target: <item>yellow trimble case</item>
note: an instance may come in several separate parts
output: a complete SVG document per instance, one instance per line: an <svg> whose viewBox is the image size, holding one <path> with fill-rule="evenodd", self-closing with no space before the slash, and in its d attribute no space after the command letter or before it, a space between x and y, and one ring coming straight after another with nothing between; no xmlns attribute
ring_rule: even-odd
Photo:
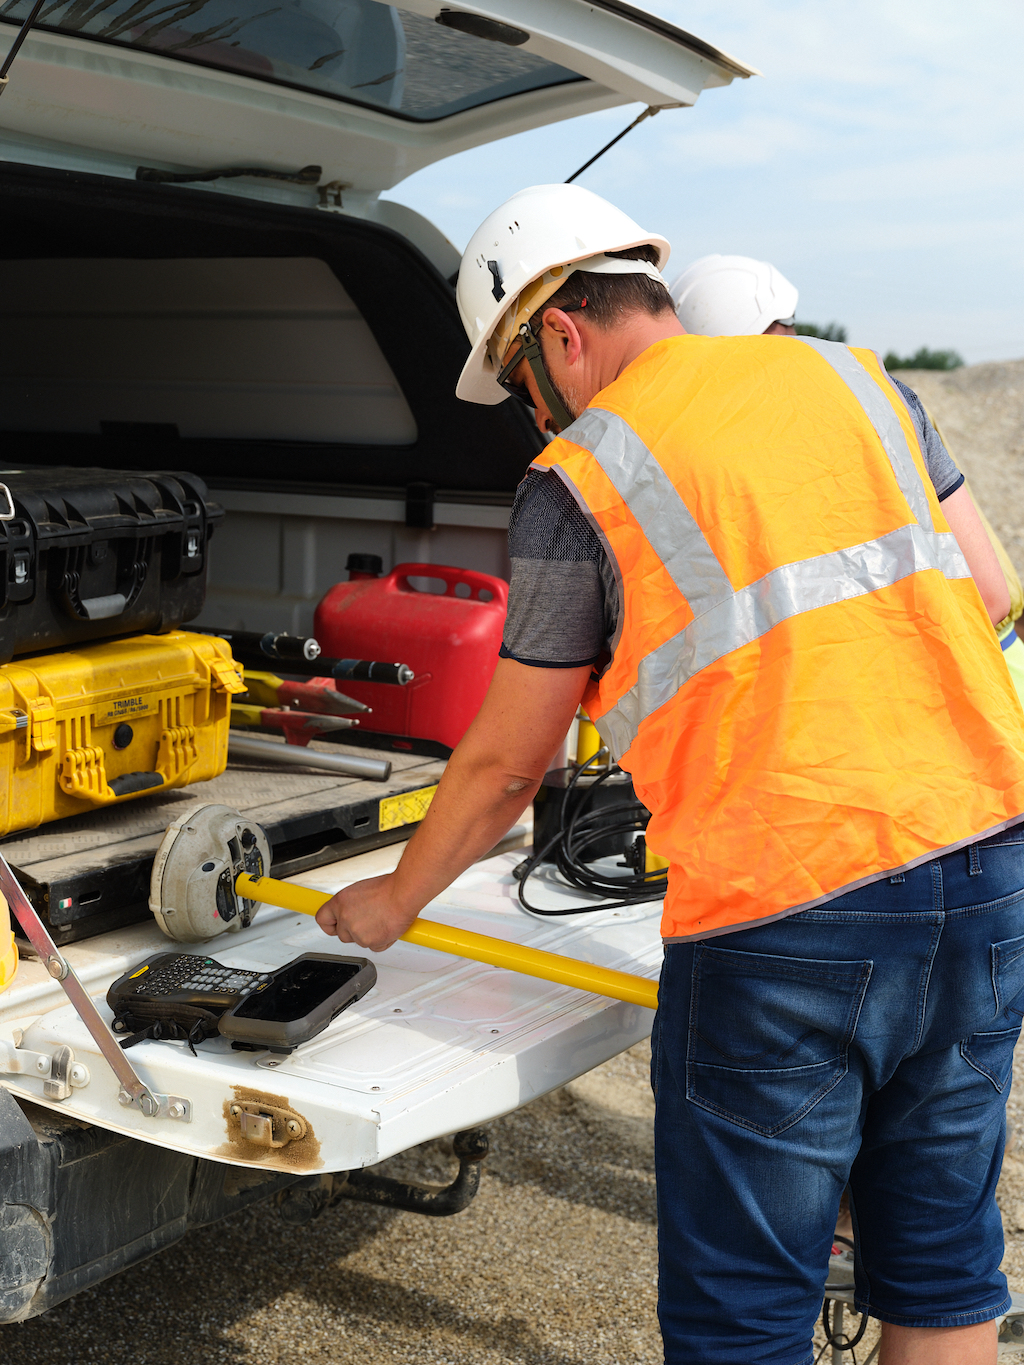
<svg viewBox="0 0 1024 1365"><path fill-rule="evenodd" d="M226 767L231 694L245 690L227 644L218 638L181 631L158 635L146 635L13 661L0 668L0 836L162 789L217 777Z"/></svg>

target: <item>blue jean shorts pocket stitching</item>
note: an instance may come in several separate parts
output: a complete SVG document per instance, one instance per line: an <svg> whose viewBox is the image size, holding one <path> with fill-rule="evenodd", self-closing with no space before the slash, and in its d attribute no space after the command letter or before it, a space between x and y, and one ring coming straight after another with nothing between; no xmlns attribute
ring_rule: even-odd
<svg viewBox="0 0 1024 1365"><path fill-rule="evenodd" d="M996 1012L1005 1016L1007 1022L1011 1022L1011 1015L1021 1016L1021 1003L1017 999L1024 990L1024 935L993 944L991 950L991 973Z"/></svg>
<svg viewBox="0 0 1024 1365"><path fill-rule="evenodd" d="M651 1035L651 1054L650 1081L652 1092L657 1098L661 1076L661 1063L662 1055L660 1022L656 1013Z"/></svg>
<svg viewBox="0 0 1024 1365"><path fill-rule="evenodd" d="M853 1038L871 974L872 962L800 959L698 945L694 952L686 1071L687 1099L735 1124L768 1137L781 1133L803 1118L847 1074L849 1046Z"/></svg>
<svg viewBox="0 0 1024 1365"><path fill-rule="evenodd" d="M1020 1020L1013 1027L996 1031L975 1033L960 1043L960 1055L974 1070L987 1077L1000 1095L1006 1090L1012 1077L1014 1049L1021 1031Z"/></svg>

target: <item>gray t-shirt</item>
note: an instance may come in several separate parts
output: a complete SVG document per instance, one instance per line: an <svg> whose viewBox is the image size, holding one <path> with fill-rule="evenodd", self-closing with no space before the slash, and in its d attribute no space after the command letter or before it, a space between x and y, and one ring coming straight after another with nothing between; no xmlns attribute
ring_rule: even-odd
<svg viewBox="0 0 1024 1365"><path fill-rule="evenodd" d="M592 665L611 650L619 614L619 598L615 575L599 537L560 478L552 471L531 470L518 489L510 518L509 545L512 570L507 619L500 654L527 665L550 668ZM906 401L918 433L928 471L940 502L965 481L931 424L917 395L898 380L893 380Z"/></svg>

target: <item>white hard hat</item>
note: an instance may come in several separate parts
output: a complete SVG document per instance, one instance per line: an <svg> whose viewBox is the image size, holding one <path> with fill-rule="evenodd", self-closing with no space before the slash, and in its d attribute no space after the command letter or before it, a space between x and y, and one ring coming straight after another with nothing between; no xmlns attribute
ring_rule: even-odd
<svg viewBox="0 0 1024 1365"><path fill-rule="evenodd" d="M772 264L740 256L709 255L694 262L674 281L670 290L679 320L688 333L707 336L731 336L760 334L775 321L792 325L799 297L797 290Z"/></svg>
<svg viewBox="0 0 1024 1365"><path fill-rule="evenodd" d="M499 330L513 340L522 322L561 287L572 270L581 269L591 273L640 273L661 280L659 269L667 262L671 247L662 236L646 232L626 214L592 192L577 185L554 184L524 188L487 217L471 238L461 262L457 287L458 309L472 345L456 389L457 397L482 404L498 404L509 395L497 382L496 348L488 345ZM659 251L658 268L646 262L608 259L604 254L643 245L652 245ZM538 284L528 300L519 299L528 286Z"/></svg>

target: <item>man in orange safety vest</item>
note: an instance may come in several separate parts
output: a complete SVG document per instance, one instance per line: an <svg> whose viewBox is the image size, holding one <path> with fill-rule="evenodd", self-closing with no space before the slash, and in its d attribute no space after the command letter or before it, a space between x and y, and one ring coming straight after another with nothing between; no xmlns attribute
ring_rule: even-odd
<svg viewBox="0 0 1024 1365"><path fill-rule="evenodd" d="M991 627L1010 607L997 560L968 499L939 503L924 466L917 420L873 353L811 338L686 336L661 276L669 244L577 185L522 190L481 224L462 260L457 299L472 346L457 391L470 402L495 403L514 393L559 431L520 485L510 527L511 591L502 655L482 711L452 757L431 808L394 873L345 888L317 916L326 932L376 950L390 946L425 904L498 840L533 796L581 701L650 812L649 844L670 863L662 929L666 945L653 1042L660 1255L659 1316L669 1365L809 1365L840 1194L849 1183L858 1238L856 1304L883 1322L881 1365L988 1365L996 1358L995 1322L1009 1307L994 1192L1001 1157L1005 1099L1024 997L1024 719Z"/></svg>

